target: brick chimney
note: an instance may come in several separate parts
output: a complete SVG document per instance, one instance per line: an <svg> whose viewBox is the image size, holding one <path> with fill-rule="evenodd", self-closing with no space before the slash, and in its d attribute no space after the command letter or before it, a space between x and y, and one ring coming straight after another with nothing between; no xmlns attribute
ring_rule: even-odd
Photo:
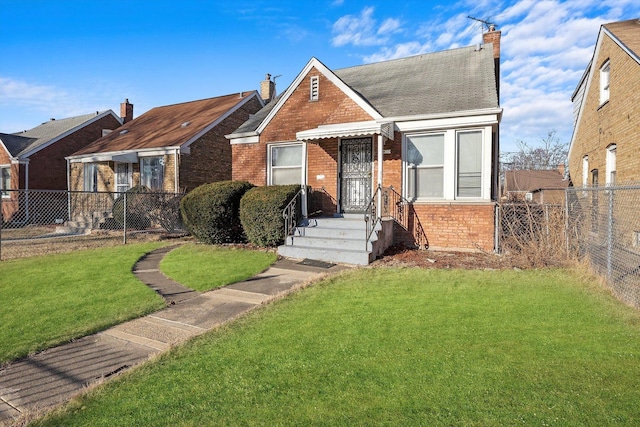
<svg viewBox="0 0 640 427"><path fill-rule="evenodd" d="M500 51L501 31L496 31L495 26L496 25L490 24L487 32L483 34L483 43L485 44L492 43L493 47L493 52L495 71L496 87L497 89L498 99L499 101L500 89Z"/></svg>
<svg viewBox="0 0 640 427"><path fill-rule="evenodd" d="M265 80L261 81L260 88L260 95L262 99L265 103L269 103L272 100L276 93L275 82L271 80L271 75L266 73Z"/></svg>
<svg viewBox="0 0 640 427"><path fill-rule="evenodd" d="M133 104L129 103L129 99L125 99L125 101L121 104L121 108L120 115L123 121L123 124L128 122L132 120L133 118Z"/></svg>

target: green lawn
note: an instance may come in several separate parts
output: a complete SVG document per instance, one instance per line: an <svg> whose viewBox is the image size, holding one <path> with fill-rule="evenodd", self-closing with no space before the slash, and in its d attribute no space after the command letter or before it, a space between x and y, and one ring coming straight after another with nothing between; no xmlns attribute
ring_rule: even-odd
<svg viewBox="0 0 640 427"><path fill-rule="evenodd" d="M95 332L124 321L162 308L165 302L152 290L136 279L131 270L136 261L145 253L161 246L161 243L144 243L20 259L0 261L0 354L0 363L21 357L33 352Z"/></svg>
<svg viewBox="0 0 640 427"><path fill-rule="evenodd" d="M469 271L402 269L360 269L328 280L258 310L231 325L203 335L73 402L63 412L35 425L76 426L325 425L329 426L374 425L464 425L487 426L520 425L636 425L640 417L640 313L618 303L587 280L565 270L515 271Z"/></svg>
<svg viewBox="0 0 640 427"><path fill-rule="evenodd" d="M276 254L272 252L252 251L200 244L186 244L170 252L161 262L161 271L174 280L188 287L198 291L206 291L247 279L268 268L276 259Z"/></svg>

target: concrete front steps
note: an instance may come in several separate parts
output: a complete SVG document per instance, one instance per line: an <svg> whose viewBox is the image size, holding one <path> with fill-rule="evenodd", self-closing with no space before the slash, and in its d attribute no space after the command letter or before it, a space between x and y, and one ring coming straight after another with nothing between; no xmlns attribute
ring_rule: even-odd
<svg viewBox="0 0 640 427"><path fill-rule="evenodd" d="M292 236L288 236L284 245L278 247L278 252L281 256L300 259L304 258L334 263L362 265L368 265L390 245L384 243L389 239L381 238L383 233L383 226L378 225L372 234L370 240L366 243L366 225L363 214L346 214L341 217L332 217L312 218L303 220Z"/></svg>
<svg viewBox="0 0 640 427"><path fill-rule="evenodd" d="M65 221L64 225L57 226L55 232L59 234L90 234L93 229L100 228L100 224L111 214L107 212L94 212L90 214L77 215L74 220Z"/></svg>

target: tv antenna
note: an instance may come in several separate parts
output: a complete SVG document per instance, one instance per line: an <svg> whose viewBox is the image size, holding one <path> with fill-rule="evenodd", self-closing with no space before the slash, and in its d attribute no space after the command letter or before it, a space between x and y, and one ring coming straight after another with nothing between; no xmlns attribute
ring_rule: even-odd
<svg viewBox="0 0 640 427"><path fill-rule="evenodd" d="M481 23L481 33L483 32L484 28L485 25L487 30L488 31L493 31L498 26L494 23L490 22L487 20L485 20L477 18L471 16L467 16L467 18Z"/></svg>

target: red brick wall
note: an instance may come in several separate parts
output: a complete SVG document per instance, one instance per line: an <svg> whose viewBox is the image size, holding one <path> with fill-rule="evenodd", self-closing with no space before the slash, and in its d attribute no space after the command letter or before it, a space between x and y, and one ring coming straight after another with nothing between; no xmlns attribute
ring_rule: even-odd
<svg viewBox="0 0 640 427"><path fill-rule="evenodd" d="M475 250L494 251L494 204L414 204L413 207L416 215L427 237L430 249L442 249ZM408 244L413 244L413 237L404 232L396 233L396 241Z"/></svg>
<svg viewBox="0 0 640 427"><path fill-rule="evenodd" d="M112 115L108 115L82 128L45 148L30 156L29 169L29 182L28 184L30 189L67 189L67 167L65 157L70 155L94 141L102 136L102 129L115 129L120 126L120 122ZM24 181L19 184L21 189L25 188L26 183Z"/></svg>
<svg viewBox="0 0 640 427"><path fill-rule="evenodd" d="M233 132L248 119L250 114L255 114L263 105L254 97L190 146L191 152L180 156L179 172L180 176L179 185L182 190L189 191L198 186L207 183L232 179L232 148L225 136Z"/></svg>
<svg viewBox="0 0 640 427"><path fill-rule="evenodd" d="M232 146L233 160L233 168L232 175L234 180L245 180L257 185L267 185L267 173L266 162L267 158L266 145L270 143L279 142L295 141L297 132L315 128L320 125L372 120L372 117L314 68L303 79L301 83L260 135L260 142L253 144L236 144ZM323 185L335 193L337 172L337 140L322 141L319 145L309 144L309 160L314 164L309 166L308 175L310 180L309 185ZM310 81L311 76L319 76L319 100L309 101ZM325 174L324 183L310 182L319 174ZM332 175L333 182L329 181Z"/></svg>

